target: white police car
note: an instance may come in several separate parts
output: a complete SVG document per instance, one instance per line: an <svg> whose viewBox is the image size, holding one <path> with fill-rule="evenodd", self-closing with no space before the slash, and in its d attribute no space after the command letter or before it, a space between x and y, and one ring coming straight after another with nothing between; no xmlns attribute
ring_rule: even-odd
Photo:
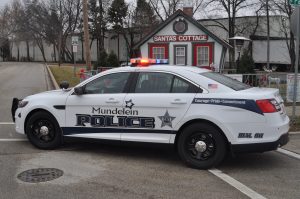
<svg viewBox="0 0 300 199"><path fill-rule="evenodd" d="M16 131L27 135L31 143L35 146L42 149L52 149L61 145L64 137L76 137L141 142L175 144L182 160L190 166L203 169L215 166L221 162L227 152L260 152L274 150L288 142L289 119L285 112L283 101L279 94L277 89L253 88L223 75L195 67L181 66L157 65L146 66L150 60L132 60L134 65L140 63L142 67L122 67L105 71L81 83L74 88L51 91L29 96L22 100L14 100L12 110L16 125ZM15 107L18 102L18 108Z"/></svg>

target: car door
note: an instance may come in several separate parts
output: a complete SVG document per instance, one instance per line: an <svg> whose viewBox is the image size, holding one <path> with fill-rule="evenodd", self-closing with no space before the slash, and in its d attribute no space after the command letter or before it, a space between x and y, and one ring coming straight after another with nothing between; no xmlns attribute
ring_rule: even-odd
<svg viewBox="0 0 300 199"><path fill-rule="evenodd" d="M126 72L121 72L104 75L90 82L83 86L83 94L79 95L73 94L68 97L66 103L66 127L63 128L64 135L76 137L97 138L101 139L120 140L120 137L122 129L122 124L118 120L118 116L123 114L124 110L122 106L126 94L125 90L127 86L130 73Z"/></svg>
<svg viewBox="0 0 300 199"><path fill-rule="evenodd" d="M176 133L175 125L182 119L192 102L196 94L199 90L199 88L190 82L176 75L164 72L141 72L137 75L135 87L125 98L125 103L137 114L133 124L132 121L132 127L127 127L121 135L121 141L138 141L143 142L166 143L170 142L171 135Z"/></svg>

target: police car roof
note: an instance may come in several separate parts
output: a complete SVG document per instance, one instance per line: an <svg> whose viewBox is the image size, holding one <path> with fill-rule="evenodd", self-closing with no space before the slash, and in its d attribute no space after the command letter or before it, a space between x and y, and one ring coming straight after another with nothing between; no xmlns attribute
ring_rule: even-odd
<svg viewBox="0 0 300 199"><path fill-rule="evenodd" d="M132 71L152 71L157 70L174 72L187 71L199 74L199 73L210 72L211 72L210 70L197 67L193 66L185 66L169 65L163 64L165 65L156 65L142 66L130 67L132 66L120 67L113 69L107 71L113 72L122 71L134 72Z"/></svg>

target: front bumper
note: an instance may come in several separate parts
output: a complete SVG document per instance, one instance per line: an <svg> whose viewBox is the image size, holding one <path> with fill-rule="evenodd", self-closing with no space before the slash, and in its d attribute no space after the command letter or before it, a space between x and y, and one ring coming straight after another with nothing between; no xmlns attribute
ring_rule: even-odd
<svg viewBox="0 0 300 199"><path fill-rule="evenodd" d="M284 134L277 140L273 142L260 143L246 144L239 144L231 145L231 149L232 153L249 153L262 152L275 150L279 147L287 144L289 140L289 134L287 133L285 134Z"/></svg>

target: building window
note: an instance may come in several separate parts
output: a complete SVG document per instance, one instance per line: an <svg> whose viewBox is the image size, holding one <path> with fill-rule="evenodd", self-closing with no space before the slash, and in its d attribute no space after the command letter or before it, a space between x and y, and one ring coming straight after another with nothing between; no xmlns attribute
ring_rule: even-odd
<svg viewBox="0 0 300 199"><path fill-rule="evenodd" d="M152 52L152 58L157 59L164 59L165 57L165 47L153 47Z"/></svg>
<svg viewBox="0 0 300 199"><path fill-rule="evenodd" d="M175 50L175 65L186 65L186 47L184 46L174 46Z"/></svg>
<svg viewBox="0 0 300 199"><path fill-rule="evenodd" d="M210 42L208 43L194 43L193 46L193 64L194 66L205 67L210 67L210 66L214 61L214 43Z"/></svg>
<svg viewBox="0 0 300 199"><path fill-rule="evenodd" d="M209 66L209 47L207 46L199 46L201 47L197 47L197 66Z"/></svg>
<svg viewBox="0 0 300 199"><path fill-rule="evenodd" d="M149 58L158 59L168 59L169 57L169 44L157 43L149 43L148 46Z"/></svg>

